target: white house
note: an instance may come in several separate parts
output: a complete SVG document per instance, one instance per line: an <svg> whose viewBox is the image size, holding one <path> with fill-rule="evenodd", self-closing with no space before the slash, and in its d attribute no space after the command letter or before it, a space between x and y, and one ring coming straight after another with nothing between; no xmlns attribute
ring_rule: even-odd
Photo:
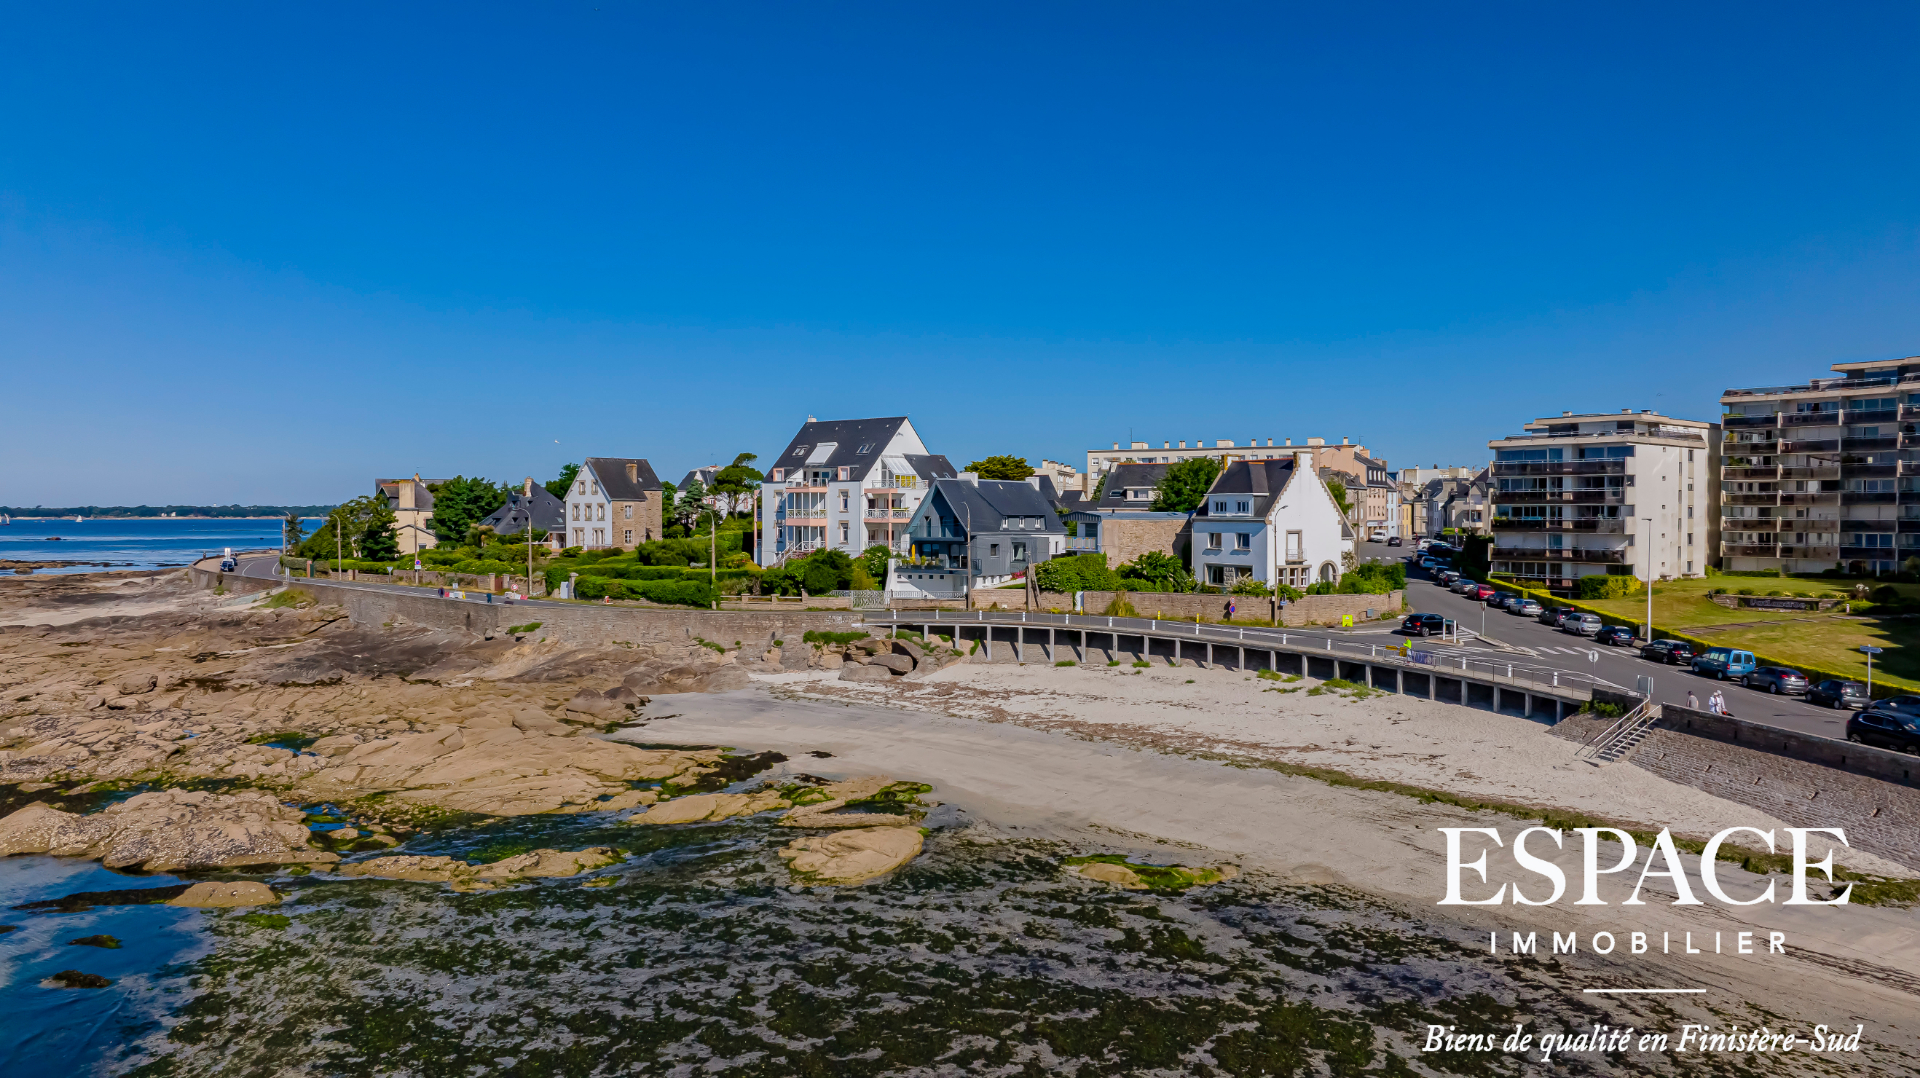
<svg viewBox="0 0 1920 1078"><path fill-rule="evenodd" d="M760 490L762 533L756 556L757 563L767 565L824 548L839 549L854 557L873 544L905 552L909 526L933 479L953 478L957 472L944 456L930 454L906 417L821 421L810 418L770 466Z"/></svg>
<svg viewBox="0 0 1920 1078"><path fill-rule="evenodd" d="M1301 589L1318 581L1336 581L1354 547L1354 533L1314 467L1312 452L1303 449L1289 459L1233 460L1217 479L1192 519L1192 571L1202 584L1230 588L1242 577L1251 576L1270 586L1279 583Z"/></svg>
<svg viewBox="0 0 1920 1078"><path fill-rule="evenodd" d="M632 550L637 544L662 538L662 485L646 459L589 457L585 459L566 500L566 545L590 549L616 547Z"/></svg>

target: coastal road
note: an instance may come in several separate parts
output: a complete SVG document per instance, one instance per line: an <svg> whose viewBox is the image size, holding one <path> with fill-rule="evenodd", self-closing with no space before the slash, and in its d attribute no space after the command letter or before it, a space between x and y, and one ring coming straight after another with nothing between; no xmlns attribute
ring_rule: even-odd
<svg viewBox="0 0 1920 1078"><path fill-rule="evenodd" d="M278 564L279 555L236 556L237 569L234 575L256 579L279 579L275 571ZM369 581L315 581L334 587L353 588L372 591L383 591L418 595L425 589L406 585L381 583ZM502 602L506 605L561 606L570 604L538 599L522 599ZM502 605L498 603L489 604L484 594L475 592L481 597L450 601L463 601L487 605ZM299 577L288 581L295 582Z"/></svg>
<svg viewBox="0 0 1920 1078"><path fill-rule="evenodd" d="M1689 689L1703 705L1715 688L1724 692L1729 710L1737 717L1795 731L1844 740L1848 712L1809 705L1795 696L1778 696L1695 675L1686 668L1640 659L1635 648L1606 646L1543 624L1534 618L1514 616L1448 591L1420 569L1409 569L1407 603L1412 610L1440 614L1477 633L1484 621L1486 635L1496 642L1532 652L1531 664L1589 673L1631 688L1642 675L1654 678L1654 699L1686 705Z"/></svg>

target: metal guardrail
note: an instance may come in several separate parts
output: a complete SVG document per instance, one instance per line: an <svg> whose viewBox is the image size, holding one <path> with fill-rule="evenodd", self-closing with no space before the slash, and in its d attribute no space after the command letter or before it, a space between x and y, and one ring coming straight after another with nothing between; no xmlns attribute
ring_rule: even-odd
<svg viewBox="0 0 1920 1078"><path fill-rule="evenodd" d="M959 627L966 625L1045 627L1146 636L1295 653L1396 666L1422 673L1454 672L1500 684L1567 691L1590 691L1595 687L1622 688L1597 676L1523 663L1417 650L1409 639L1402 647L1276 628L1228 626L1154 619L1027 612L903 611L867 612L864 620L899 625L935 625Z"/></svg>

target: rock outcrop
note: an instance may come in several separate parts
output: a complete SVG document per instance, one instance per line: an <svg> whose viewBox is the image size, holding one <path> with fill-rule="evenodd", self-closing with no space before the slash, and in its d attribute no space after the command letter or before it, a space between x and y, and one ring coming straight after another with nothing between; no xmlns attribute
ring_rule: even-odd
<svg viewBox="0 0 1920 1078"><path fill-rule="evenodd" d="M643 665L624 677L620 685L635 693L648 696L677 693L710 693L731 691L748 687L751 682L746 670L732 662L700 663L682 663L670 661L657 661Z"/></svg>
<svg viewBox="0 0 1920 1078"><path fill-rule="evenodd" d="M678 824L751 815L775 809L789 808L792 804L775 790L765 789L743 794L712 793L691 795L655 804L644 813L630 817L627 822L645 824Z"/></svg>
<svg viewBox="0 0 1920 1078"><path fill-rule="evenodd" d="M267 885L253 881L235 881L231 882L205 882L193 884L182 894L167 901L166 905L197 908L226 908L278 904L280 897Z"/></svg>
<svg viewBox="0 0 1920 1078"><path fill-rule="evenodd" d="M195 791L171 790L144 793L89 815L71 814L36 801L0 820L0 854L29 853L97 857L109 868L138 866L151 872L261 864L327 863L338 860L337 855L308 848L309 833L302 812L260 792L223 795Z"/></svg>
<svg viewBox="0 0 1920 1078"><path fill-rule="evenodd" d="M536 850L489 864L477 864L442 856L393 855L342 865L334 871L341 876L447 883L456 891L485 890L523 879L568 877L621 861L619 853L609 847L593 847L578 851Z"/></svg>
<svg viewBox="0 0 1920 1078"><path fill-rule="evenodd" d="M917 828L873 827L797 839L779 851L794 876L804 882L832 885L857 884L889 872L908 862L923 850L923 837Z"/></svg>

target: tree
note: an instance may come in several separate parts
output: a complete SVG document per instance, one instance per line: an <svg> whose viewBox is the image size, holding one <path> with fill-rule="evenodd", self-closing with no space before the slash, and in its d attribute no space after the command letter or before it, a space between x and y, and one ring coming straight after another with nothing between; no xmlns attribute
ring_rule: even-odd
<svg viewBox="0 0 1920 1078"><path fill-rule="evenodd" d="M301 544L305 534L302 522L294 512L288 511L283 526L283 540L285 548L289 551L296 550Z"/></svg>
<svg viewBox="0 0 1920 1078"><path fill-rule="evenodd" d="M985 480L1005 480L1022 481L1034 474L1034 469L1030 467L1025 459L1007 454L989 456L983 460L970 463L966 470Z"/></svg>
<svg viewBox="0 0 1920 1078"><path fill-rule="evenodd" d="M1157 590L1166 590L1184 573L1184 568L1179 561L1169 554L1158 551L1145 551L1131 562L1121 565L1118 571L1123 578L1144 581L1155 586Z"/></svg>
<svg viewBox="0 0 1920 1078"><path fill-rule="evenodd" d="M567 496L582 466L577 463L569 463L562 468L558 477L542 485L555 497L564 500Z"/></svg>
<svg viewBox="0 0 1920 1078"><path fill-rule="evenodd" d="M716 473L712 489L714 493L725 497L729 511L739 511L739 506L750 503L750 498L764 479L763 473L751 467L750 463L757 459L757 455L749 452L744 452L737 455L733 462Z"/></svg>
<svg viewBox="0 0 1920 1078"><path fill-rule="evenodd" d="M1208 456L1187 459L1171 465L1156 488L1151 510L1161 512L1192 512L1202 504L1208 491L1221 471L1221 462L1216 458Z"/></svg>
<svg viewBox="0 0 1920 1078"><path fill-rule="evenodd" d="M1111 473L1107 472L1102 474L1090 497L1090 501L1097 503L1104 497L1104 488Z"/></svg>
<svg viewBox="0 0 1920 1078"><path fill-rule="evenodd" d="M1345 484L1338 480L1328 479L1325 484L1329 494L1339 509L1343 517L1351 519L1352 504L1348 496Z"/></svg>
<svg viewBox="0 0 1920 1078"><path fill-rule="evenodd" d="M370 524L378 514L384 514L390 525L393 518L383 495L370 495L350 500L335 508L323 525L301 543L296 552L297 556L331 561L338 556L359 557L363 538Z"/></svg>
<svg viewBox="0 0 1920 1078"><path fill-rule="evenodd" d="M864 550L859 559L868 577L874 581L883 583L886 577L888 565L893 553L889 547L881 544L874 544Z"/></svg>
<svg viewBox="0 0 1920 1078"><path fill-rule="evenodd" d="M671 512L673 520L690 530L694 527L706 511L704 504L706 497L706 490L700 480L696 479L688 484L687 489L663 505L663 512Z"/></svg>
<svg viewBox="0 0 1920 1078"><path fill-rule="evenodd" d="M467 540L470 528L505 504L509 491L504 485L494 484L481 477L469 478L457 476L430 487L434 500L432 527L439 542L457 545Z"/></svg>
<svg viewBox="0 0 1920 1078"><path fill-rule="evenodd" d="M392 561L399 557L395 515L382 497L363 523L359 539L360 557L375 561Z"/></svg>
<svg viewBox="0 0 1920 1078"><path fill-rule="evenodd" d="M803 586L810 595L823 595L832 591L849 588L852 583L853 560L841 550L823 549L808 555L799 567Z"/></svg>

